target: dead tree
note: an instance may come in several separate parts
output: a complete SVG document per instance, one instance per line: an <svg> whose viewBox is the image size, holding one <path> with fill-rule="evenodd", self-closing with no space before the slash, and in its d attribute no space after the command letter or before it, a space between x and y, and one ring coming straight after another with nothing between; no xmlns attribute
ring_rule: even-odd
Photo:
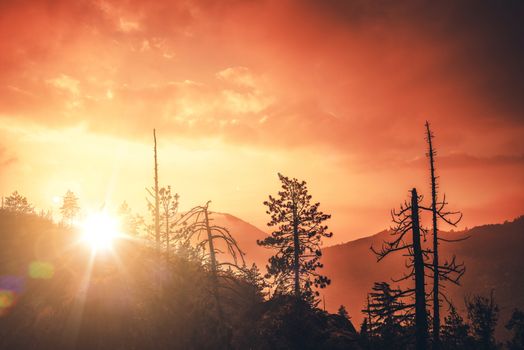
<svg viewBox="0 0 524 350"><path fill-rule="evenodd" d="M190 244L197 250L201 252L204 260L209 262L209 269L211 274L213 293L216 303L218 317L221 322L223 321L223 315L219 291L220 287L219 278L227 278L231 276L230 271L236 271L241 272L245 270L244 252L239 247L236 241L230 233L227 228L213 224L210 215L213 213L209 211L209 200L205 205L195 207L183 215L177 222L182 228L180 231L180 239ZM229 261L218 261L217 255L224 252L220 250L218 246L219 242L223 243L231 260Z"/></svg>
<svg viewBox="0 0 524 350"><path fill-rule="evenodd" d="M433 304L433 349L438 350L440 347L440 297L446 298L445 294L440 290L440 280L447 281L457 284L465 271L464 264L456 263L456 259L454 255L450 261L446 261L443 265L439 265L439 240L446 240L438 237L438 219L455 227L462 217L461 212L452 212L446 211L445 207L447 203L444 195L442 202L438 200L438 185L437 181L438 177L435 174L435 160L436 152L433 146L433 142L434 134L431 132L429 123L426 121L425 125L426 129L426 139L428 146L427 156L429 160L430 168L431 190L431 206L428 208L421 206L421 209L432 211L432 225L433 243L432 250L433 260L429 267L431 269L433 280L433 288L432 292Z"/></svg>
<svg viewBox="0 0 524 350"><path fill-rule="evenodd" d="M407 297L414 297L416 348L418 350L422 350L427 348L428 334L428 322L426 306L425 277L425 259L428 253L421 247L421 234L426 232L420 227L419 212L419 204L422 199L417 193L415 187L411 191L411 203L405 202L398 211L392 210L392 219L395 225L392 229L391 235L395 238L392 241L383 243L381 249L377 251L372 245L371 249L377 257L377 261L380 261L389 255L395 252L403 252L408 258L406 265L410 271L397 281L414 280L415 286L406 290L403 295ZM410 231L412 235L411 240L407 236Z"/></svg>
<svg viewBox="0 0 524 350"><path fill-rule="evenodd" d="M157 150L157 146L156 131L157 130L153 129L154 143L154 204L154 222L155 242L157 253L161 252L160 251L160 219L159 196L158 173Z"/></svg>

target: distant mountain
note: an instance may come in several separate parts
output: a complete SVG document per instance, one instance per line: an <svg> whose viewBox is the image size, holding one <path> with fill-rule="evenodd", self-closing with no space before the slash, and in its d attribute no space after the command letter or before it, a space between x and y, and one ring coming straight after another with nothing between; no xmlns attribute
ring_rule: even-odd
<svg viewBox="0 0 524 350"><path fill-rule="evenodd" d="M458 239L470 236L467 240L454 243L442 242L440 246L441 260L456 255L459 262L465 262L466 272L461 281L461 286L447 285L448 294L457 308L465 314L464 296L475 294L489 295L492 289L501 310L499 322L499 333L504 332L503 326L507 321L512 310L516 307L524 309L524 276L522 270L524 266L524 217L519 217L513 221L501 224L485 225L462 231L441 233L441 237ZM390 238L388 231L383 231L374 235L345 243L324 248L322 260L324 266L322 273L328 276L332 281L331 285L322 291L327 309L332 312L336 311L340 305L345 305L357 328L362 320L362 312L367 294L375 282L386 281L396 285L391 279L401 277L405 270L404 265L405 258L400 254L394 254L377 263L376 258L370 250L371 244L379 248L383 241ZM246 262L250 264L255 262L263 273L272 251L258 246L255 241L267 237L267 233L248 223L232 215L223 213L213 213L214 223L228 228L246 254ZM427 281L430 289L432 281Z"/></svg>
<svg viewBox="0 0 524 350"><path fill-rule="evenodd" d="M488 295L494 289L496 300L500 307L499 332L503 332L502 327L507 321L512 310L516 307L524 310L524 277L522 269L524 265L524 215L512 221L501 224L479 226L466 231L454 232L442 232L442 237L451 238L461 238L469 236L468 240L452 243L442 242L440 246L441 260L456 255L459 262L464 260L466 272L461 281L462 286L447 286L448 294L458 309L464 312L464 296L475 294ZM362 322L361 311L365 304L366 295L376 281L388 281L392 283L390 278L399 278L405 270L404 265L405 258L400 254L394 254L377 263L374 255L370 250L371 244L379 248L382 241L389 238L389 232L384 231L375 235L338 245L325 248L323 252L324 273L332 279L332 284L323 292L328 310L334 311L341 305L345 305L356 326ZM427 287L431 287L430 280Z"/></svg>
<svg viewBox="0 0 524 350"><path fill-rule="evenodd" d="M263 273L268 260L272 253L269 249L262 248L256 244L257 240L261 240L268 236L265 232L243 220L227 213L217 213L213 212L211 216L214 224L227 228L236 240L239 246L246 254L245 258L247 264L257 263L256 264Z"/></svg>

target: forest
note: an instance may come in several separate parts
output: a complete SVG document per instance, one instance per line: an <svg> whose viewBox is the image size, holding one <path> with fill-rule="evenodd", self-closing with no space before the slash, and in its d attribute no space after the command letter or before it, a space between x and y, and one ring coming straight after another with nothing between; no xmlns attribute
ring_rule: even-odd
<svg viewBox="0 0 524 350"><path fill-rule="evenodd" d="M153 156L152 183L146 190L148 214L136 214L125 201L113 214L104 205L96 214L82 221L80 199L69 189L62 198L59 221L48 211L35 209L28 198L16 191L3 199L0 214L0 347L4 349L411 349L524 349L524 311L514 308L509 319L501 319L495 289L488 295L465 295L463 300L449 300L446 286L459 284L467 269L460 256L441 256L440 246L469 241L467 236L455 240L440 234L444 226L455 227L462 218L462 213L452 207L439 185L435 137L427 121L424 132L428 173L428 188L410 188L400 206L391 210L392 226L386 241L368 248L378 264L388 264L391 255L402 256L404 273L385 281L377 281L363 292L367 301L361 308L363 323L354 325L345 305L340 305L337 313L327 312L323 304L322 289L331 287L331 278L323 274L323 249L333 235L327 224L330 217L313 198L305 181L278 173L281 187L264 201L270 234L256 243L271 254L266 266L246 263L246 253L237 241L241 234L217 223L212 201L202 203L187 211L179 211L179 204L184 195L175 192L176 184L162 185L156 131L153 131ZM495 330L500 322L512 335L507 339L496 339ZM457 311L459 307L467 310L465 315Z"/></svg>

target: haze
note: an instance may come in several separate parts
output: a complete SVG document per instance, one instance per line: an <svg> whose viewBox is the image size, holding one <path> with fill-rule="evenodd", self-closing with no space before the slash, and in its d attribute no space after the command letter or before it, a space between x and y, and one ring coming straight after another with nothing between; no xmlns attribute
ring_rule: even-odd
<svg viewBox="0 0 524 350"><path fill-rule="evenodd" d="M180 194L182 209L212 200L214 209L236 215L264 229L267 219L262 201L279 189L277 171L307 181L313 198L321 202L323 211L333 214L330 226L336 235L330 243L345 241L379 231L389 225L389 213L413 186L428 194L428 172L425 158L424 121L429 120L435 133L441 189L464 215L462 227L503 221L524 213L524 99L524 33L522 21L507 2L503 8L480 1L426 3L423 9L416 1L394 2L340 1L122 1L55 1L1 1L0 10L0 193L5 196L17 189L39 208L58 208L53 199L71 189L79 196L82 208L96 208L104 204L116 207L125 199L136 212L145 210L145 188L152 185L152 128L158 129L160 185L170 185Z"/></svg>

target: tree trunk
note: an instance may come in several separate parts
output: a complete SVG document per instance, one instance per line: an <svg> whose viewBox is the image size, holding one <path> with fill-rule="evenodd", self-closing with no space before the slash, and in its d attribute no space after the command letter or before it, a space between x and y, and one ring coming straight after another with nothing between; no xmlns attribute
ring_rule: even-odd
<svg viewBox="0 0 524 350"><path fill-rule="evenodd" d="M169 205L165 214L165 227L166 251L166 263L169 264L170 252L170 240L169 221Z"/></svg>
<svg viewBox="0 0 524 350"><path fill-rule="evenodd" d="M207 205L204 212L205 224L207 233L209 250L210 250L211 270L213 287L213 292L216 304L217 312L218 319L220 323L219 332L219 343L222 343L220 348L227 349L231 349L231 338L229 330L225 327L224 320L223 312L220 299L218 284L217 264L215 252L214 247L213 237L209 223L209 219Z"/></svg>
<svg viewBox="0 0 524 350"><path fill-rule="evenodd" d="M428 122L426 122L427 139L429 148L428 152L430 163L431 187L432 200L431 205L433 232L433 349L438 350L440 347L440 319L439 288L439 266L438 243L437 211L436 204L437 200L436 181L434 165L434 153L432 143L432 137Z"/></svg>
<svg viewBox="0 0 524 350"><path fill-rule="evenodd" d="M417 191L414 187L412 190L411 207L412 232L413 234L413 252L415 276L415 322L416 350L424 350L427 348L428 330L428 324L426 306L425 281L424 270L424 263L421 245L419 216L418 199Z"/></svg>
<svg viewBox="0 0 524 350"><path fill-rule="evenodd" d="M293 227L294 249L294 269L295 289L294 287L295 296L297 299L301 298L300 283L300 261L299 263L300 255L300 245L298 229L298 221L296 208L296 204L294 204L293 211Z"/></svg>
<svg viewBox="0 0 524 350"><path fill-rule="evenodd" d="M374 334L373 333L373 323L371 313L370 305L369 294L367 296L367 308L368 324L368 333L371 338Z"/></svg>
<svg viewBox="0 0 524 350"><path fill-rule="evenodd" d="M160 254L160 225L159 218L160 220L159 201L158 173L157 150L156 130L154 128L153 132L154 138L154 173L155 207L155 240L157 253Z"/></svg>
<svg viewBox="0 0 524 350"><path fill-rule="evenodd" d="M208 211L206 206L204 213L205 223L207 233L209 250L210 252L211 273L213 282L213 290L216 303L219 320L222 321L222 312L218 287L217 265L215 252L213 238L209 223Z"/></svg>

